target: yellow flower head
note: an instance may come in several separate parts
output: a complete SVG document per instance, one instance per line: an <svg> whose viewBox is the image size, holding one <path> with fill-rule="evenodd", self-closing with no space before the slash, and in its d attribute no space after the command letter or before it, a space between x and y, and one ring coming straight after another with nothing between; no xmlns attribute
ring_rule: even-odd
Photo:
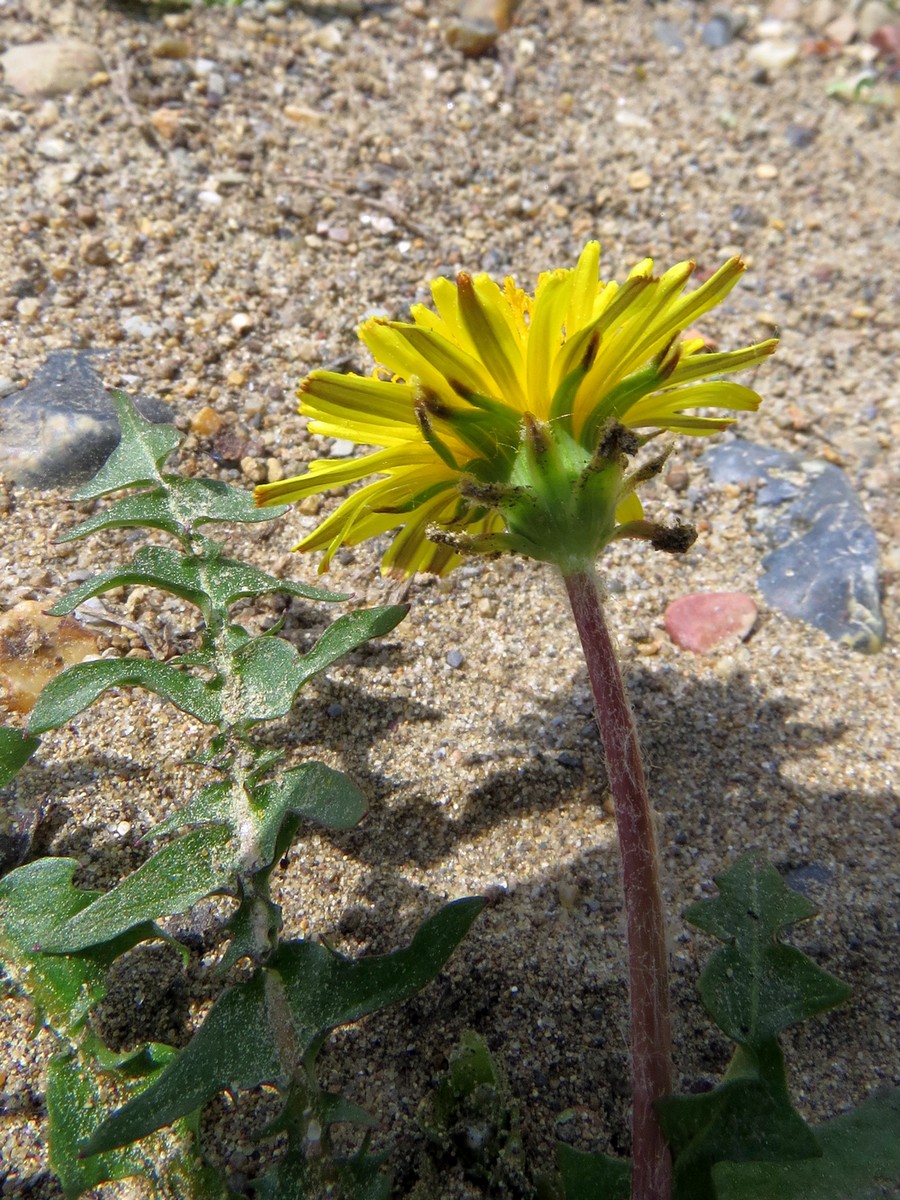
<svg viewBox="0 0 900 1200"><path fill-rule="evenodd" d="M556 563L565 571L588 563L616 536L644 536L665 549L684 549L686 538L646 522L634 488L661 468L664 455L627 474L627 459L659 431L704 435L724 429L733 418L686 414L693 409L756 410L761 398L746 386L713 377L759 363L775 349L775 339L726 353L703 353L704 339L682 339L683 331L726 297L745 267L733 257L694 291L683 293L696 264L687 260L655 278L649 258L636 265L623 284L598 282L599 244L588 242L575 267L543 273L532 298L507 277L502 288L486 275L439 278L431 284L435 310L415 305L410 323L371 318L358 331L378 365L371 377L315 371L300 385L301 406L312 432L382 448L359 458L314 462L303 476L256 488L258 505L284 503L372 476L379 477L353 493L295 548L325 551L319 569L324 572L337 549L397 529L383 560L383 572L407 577L419 569L445 575L465 552L512 551Z"/></svg>

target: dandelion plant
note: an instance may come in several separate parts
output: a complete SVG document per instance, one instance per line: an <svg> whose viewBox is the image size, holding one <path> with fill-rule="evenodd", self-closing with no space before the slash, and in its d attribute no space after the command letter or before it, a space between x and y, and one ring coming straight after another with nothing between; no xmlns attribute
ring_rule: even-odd
<svg viewBox="0 0 900 1200"><path fill-rule="evenodd" d="M657 277L648 258L637 264L623 283L599 281L599 245L588 242L574 267L544 273L532 297L508 277L501 286L485 275L439 278L432 283L433 308L413 306L411 322L369 318L359 333L377 363L371 376L316 371L301 383L301 408L312 432L381 448L349 461L314 461L305 475L257 488L258 505L297 501L313 493L377 477L349 495L296 549L324 552L318 568L325 571L339 547L394 532L381 566L385 573L405 577L422 570L446 576L466 555L510 552L550 563L562 574L585 654L617 817L628 941L633 1089L633 1196L639 1200L664 1200L670 1194L671 1162L654 1105L672 1091L666 936L652 817L634 723L604 613L595 559L614 540L635 537L664 552L685 551L696 536L689 526L666 527L645 517L638 488L662 469L671 443L640 453L662 434L704 436L723 430L735 419L726 413L756 410L761 399L753 389L720 376L760 364L775 349L775 339L723 353L704 353L705 341L686 331L727 296L745 270L740 258L731 258L695 290L685 291L696 264L685 260Z"/></svg>

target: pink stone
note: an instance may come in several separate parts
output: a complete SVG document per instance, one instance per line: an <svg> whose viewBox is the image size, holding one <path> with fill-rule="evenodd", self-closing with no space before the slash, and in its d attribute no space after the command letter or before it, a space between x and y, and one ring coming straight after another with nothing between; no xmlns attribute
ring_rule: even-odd
<svg viewBox="0 0 900 1200"><path fill-rule="evenodd" d="M700 654L706 654L722 642L744 640L752 630L757 617L757 606L748 594L737 592L691 594L673 601L667 608L665 614L665 627L672 641L681 648Z"/></svg>

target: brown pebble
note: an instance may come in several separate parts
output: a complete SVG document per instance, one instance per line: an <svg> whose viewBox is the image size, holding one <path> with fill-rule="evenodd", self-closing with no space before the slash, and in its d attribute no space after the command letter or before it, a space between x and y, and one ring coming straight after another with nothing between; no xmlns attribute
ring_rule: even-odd
<svg viewBox="0 0 900 1200"><path fill-rule="evenodd" d="M151 49L152 56L159 59L178 60L183 60L189 57L191 53L191 44L187 39L174 37L166 37L157 42Z"/></svg>
<svg viewBox="0 0 900 1200"><path fill-rule="evenodd" d="M181 128L184 115L184 111L180 109L163 107L154 111L149 118L153 129L163 138L167 141L172 141L176 136Z"/></svg>
<svg viewBox="0 0 900 1200"><path fill-rule="evenodd" d="M267 478L267 470L265 466L252 456L245 456L240 461L240 468L243 475L252 483L257 484L265 482Z"/></svg>
<svg viewBox="0 0 900 1200"><path fill-rule="evenodd" d="M321 496L315 494L306 497L299 502L299 511L305 515L316 515L320 511L322 502Z"/></svg>
<svg viewBox="0 0 900 1200"><path fill-rule="evenodd" d="M102 239L96 236L86 234L82 238L79 245L80 257L87 265L107 267L112 265L113 260Z"/></svg>
<svg viewBox="0 0 900 1200"><path fill-rule="evenodd" d="M202 437L210 437L215 435L222 427L224 420L222 416L209 406L205 406L189 419L191 431L196 435Z"/></svg>
<svg viewBox="0 0 900 1200"><path fill-rule="evenodd" d="M667 485L671 490L677 493L681 493L688 488L690 481L690 477L689 473L685 467L678 465L673 465L667 472L664 478Z"/></svg>

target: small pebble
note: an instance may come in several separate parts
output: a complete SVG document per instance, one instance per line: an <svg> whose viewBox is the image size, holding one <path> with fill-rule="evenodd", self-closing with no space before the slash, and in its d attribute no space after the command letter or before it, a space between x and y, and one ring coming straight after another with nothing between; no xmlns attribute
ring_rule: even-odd
<svg viewBox="0 0 900 1200"><path fill-rule="evenodd" d="M757 608L750 596L740 592L698 593L681 597L669 605L665 612L665 627L672 641L680 647L698 654L705 654L724 642L744 639L749 635L757 619Z"/></svg>
<svg viewBox="0 0 900 1200"><path fill-rule="evenodd" d="M734 33L734 26L729 14L718 13L702 26L701 39L706 46L712 49L720 49L728 45L732 40Z"/></svg>
<svg viewBox="0 0 900 1200"><path fill-rule="evenodd" d="M637 191L644 190L650 187L652 183L652 178L646 170L642 168L630 173L627 177L628 186L633 190Z"/></svg>
<svg viewBox="0 0 900 1200"><path fill-rule="evenodd" d="M667 485L671 490L677 493L683 492L689 487L690 481L690 477L689 473L685 467L678 465L673 465L667 472L664 478Z"/></svg>
<svg viewBox="0 0 900 1200"><path fill-rule="evenodd" d="M583 760L581 756L571 751L563 750L557 756L557 762L562 766L568 769L576 770L581 768L583 764Z"/></svg>
<svg viewBox="0 0 900 1200"><path fill-rule="evenodd" d="M327 707L327 714L330 718L335 719L343 715L344 708L340 702L332 702Z"/></svg>
<svg viewBox="0 0 900 1200"><path fill-rule="evenodd" d="M674 22L664 19L658 19L653 25L654 36L662 45L676 53L684 52L685 44L679 28Z"/></svg>
<svg viewBox="0 0 900 1200"><path fill-rule="evenodd" d="M768 73L777 73L785 70L796 62L799 56L799 47L797 43L772 39L764 39L751 47L747 53L747 61L753 66Z"/></svg>
<svg viewBox="0 0 900 1200"><path fill-rule="evenodd" d="M350 457L354 453L356 443L348 439L335 439L329 449L329 457L338 459Z"/></svg>
<svg viewBox="0 0 900 1200"><path fill-rule="evenodd" d="M797 149L805 149L812 145L818 134L817 128L810 126L806 126L792 123L787 127L786 134L786 139L791 147Z"/></svg>
<svg viewBox="0 0 900 1200"><path fill-rule="evenodd" d="M464 657L462 653L459 650L455 649L448 652L446 656L446 660L449 666L454 669L458 669L463 665Z"/></svg>
<svg viewBox="0 0 900 1200"><path fill-rule="evenodd" d="M183 127L184 110L177 108L163 107L154 111L150 116L150 123L155 131L166 141L172 141Z"/></svg>
<svg viewBox="0 0 900 1200"><path fill-rule="evenodd" d="M190 418L190 429L196 436L205 437L211 437L220 431L225 419L210 406L205 406Z"/></svg>

